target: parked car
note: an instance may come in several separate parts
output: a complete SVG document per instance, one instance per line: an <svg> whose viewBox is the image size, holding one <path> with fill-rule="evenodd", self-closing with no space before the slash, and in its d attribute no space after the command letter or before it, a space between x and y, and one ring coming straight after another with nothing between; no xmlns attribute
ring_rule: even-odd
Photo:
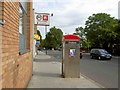
<svg viewBox="0 0 120 90"><path fill-rule="evenodd" d="M110 60L112 57L113 56L104 49L93 49L90 51L90 55L93 60L93 58L101 60L103 59L107 59Z"/></svg>

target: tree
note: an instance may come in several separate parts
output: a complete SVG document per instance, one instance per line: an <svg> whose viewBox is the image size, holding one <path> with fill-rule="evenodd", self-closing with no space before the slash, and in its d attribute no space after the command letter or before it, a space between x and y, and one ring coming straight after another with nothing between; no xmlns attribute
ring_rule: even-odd
<svg viewBox="0 0 120 90"><path fill-rule="evenodd" d="M118 34L116 34L118 33L114 31L116 31L116 28L118 24L117 18L116 20L115 18L110 16L109 14L103 13L97 13L99 14L94 14L91 16L89 16L89 17L85 24L85 30L87 39L91 42L93 48L94 47L99 47L107 49L110 47L113 47L111 46L115 43L115 39L116 39Z"/></svg>
<svg viewBox="0 0 120 90"><path fill-rule="evenodd" d="M85 29L83 27L79 27L75 29L75 33L72 34L79 35L81 39L80 40L80 47L83 48L89 48L90 44L90 42L88 42L88 41L85 34Z"/></svg>
<svg viewBox="0 0 120 90"><path fill-rule="evenodd" d="M84 28L83 27L80 27L76 28L75 32L76 30L76 35L78 35L82 38L84 38L85 34L84 33Z"/></svg>
<svg viewBox="0 0 120 90"><path fill-rule="evenodd" d="M120 20L118 20L118 25L116 26L116 30L115 31L117 34L116 38L114 40L113 51L115 55L120 55L119 51L120 53Z"/></svg>
<svg viewBox="0 0 120 90"><path fill-rule="evenodd" d="M47 46L45 47L49 48L53 48L57 49L58 48L62 45L62 41L63 33L61 29L55 27L51 27L53 28L50 28L50 32L47 33L45 40L45 42Z"/></svg>
<svg viewBox="0 0 120 90"><path fill-rule="evenodd" d="M42 47L46 47L45 44L45 39L43 39L40 45Z"/></svg>

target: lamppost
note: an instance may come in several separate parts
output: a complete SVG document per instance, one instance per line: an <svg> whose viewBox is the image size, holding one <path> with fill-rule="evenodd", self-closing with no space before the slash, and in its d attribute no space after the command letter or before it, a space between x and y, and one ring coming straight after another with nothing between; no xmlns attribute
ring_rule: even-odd
<svg viewBox="0 0 120 90"><path fill-rule="evenodd" d="M45 35L47 35L47 26L45 26ZM47 47L45 48L46 50L46 56L47 54ZM45 42L46 42L46 41L45 40Z"/></svg>

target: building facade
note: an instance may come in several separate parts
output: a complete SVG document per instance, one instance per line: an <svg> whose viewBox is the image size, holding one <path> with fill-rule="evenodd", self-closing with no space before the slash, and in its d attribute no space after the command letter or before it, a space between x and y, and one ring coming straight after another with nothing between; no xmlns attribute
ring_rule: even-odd
<svg viewBox="0 0 120 90"><path fill-rule="evenodd" d="M7 0L4 2L0 2L0 64L0 87L3 88L23 88L27 87L27 85L32 75L32 71L33 49L33 11L33 7L32 2L12 2L12 0Z"/></svg>

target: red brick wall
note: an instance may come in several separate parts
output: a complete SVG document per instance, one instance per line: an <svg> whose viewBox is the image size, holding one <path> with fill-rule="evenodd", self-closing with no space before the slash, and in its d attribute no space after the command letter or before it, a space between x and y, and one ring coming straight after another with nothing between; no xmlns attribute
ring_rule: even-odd
<svg viewBox="0 0 120 90"><path fill-rule="evenodd" d="M2 25L0 25L0 90L1 90L2 86ZM0 10L0 19L2 22L2 10ZM0 2L0 8L4 7L3 6L2 4L4 3Z"/></svg>
<svg viewBox="0 0 120 90"><path fill-rule="evenodd" d="M33 14L29 15L31 13L32 9L32 3L28 3L28 8L27 19L28 19L27 26L27 33L28 31L27 39L28 39L27 43L27 47L29 50L30 51L22 55L19 55L19 2L4 2L4 10L3 19L5 20L5 24L3 25L2 36L2 52L3 50L2 57L2 87L5 88L25 88L27 85L32 75L32 47L29 46L32 46L32 15Z"/></svg>
<svg viewBox="0 0 120 90"><path fill-rule="evenodd" d="M2 87L2 28L0 24L0 90Z"/></svg>

